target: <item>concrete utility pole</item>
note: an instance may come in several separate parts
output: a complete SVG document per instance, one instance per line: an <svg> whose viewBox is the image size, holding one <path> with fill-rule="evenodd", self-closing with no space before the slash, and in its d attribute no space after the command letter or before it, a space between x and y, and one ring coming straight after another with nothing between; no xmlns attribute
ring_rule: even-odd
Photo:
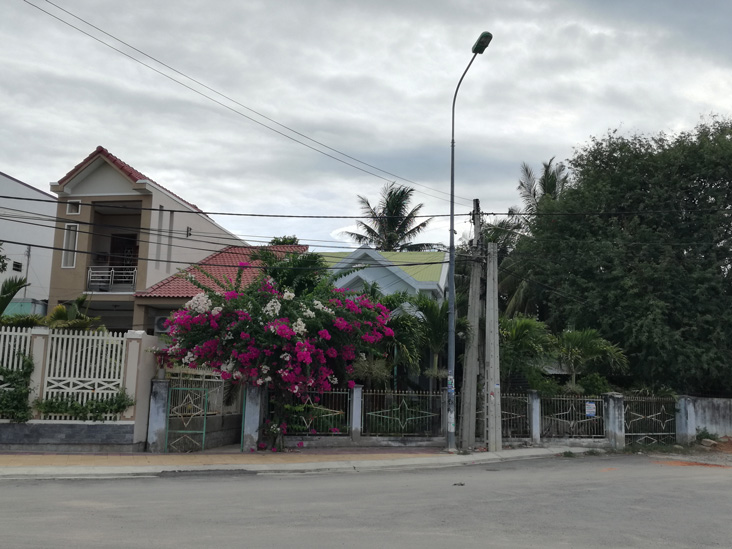
<svg viewBox="0 0 732 549"><path fill-rule="evenodd" d="M487 413L486 430L485 438L487 443L488 451L494 452L502 449L501 414L501 402L499 356L499 340L497 262L497 244L492 242L487 244L486 312L485 345L487 371L484 390Z"/></svg>
<svg viewBox="0 0 732 549"><path fill-rule="evenodd" d="M473 204L473 218L474 234L471 249L471 265L468 310L468 320L471 330L471 334L466 352L463 368L463 382L461 394L461 449L468 451L475 447L476 418L477 408L476 404L480 338L480 319L481 313L480 290L483 267L482 254L483 235L479 199L474 199Z"/></svg>

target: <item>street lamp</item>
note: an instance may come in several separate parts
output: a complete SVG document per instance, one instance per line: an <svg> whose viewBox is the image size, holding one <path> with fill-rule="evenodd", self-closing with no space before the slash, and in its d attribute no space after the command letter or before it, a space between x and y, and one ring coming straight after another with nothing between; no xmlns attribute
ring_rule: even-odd
<svg viewBox="0 0 732 549"><path fill-rule="evenodd" d="M448 411L447 424L447 452L456 452L455 428L456 420L455 377L455 273L454 210L454 177L455 155L455 104L459 88L464 78L477 55L483 53L492 40L492 34L484 31L472 47L473 56L468 64L457 85L452 104L451 170L450 193L450 230L449 253L448 290L448 365L447 398Z"/></svg>

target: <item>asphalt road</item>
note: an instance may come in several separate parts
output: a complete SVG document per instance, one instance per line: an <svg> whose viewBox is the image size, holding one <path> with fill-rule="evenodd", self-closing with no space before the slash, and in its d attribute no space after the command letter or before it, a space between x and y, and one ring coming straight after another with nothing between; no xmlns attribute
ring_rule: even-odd
<svg viewBox="0 0 732 549"><path fill-rule="evenodd" d="M410 548L481 547L581 548L638 547L732 547L732 468L663 465L645 456L610 455L508 462L488 465L419 470L308 474L243 474L221 473L169 475L164 477L97 480L0 480L0 546L4 548L223 548L250 547L349 548L406 547Z"/></svg>

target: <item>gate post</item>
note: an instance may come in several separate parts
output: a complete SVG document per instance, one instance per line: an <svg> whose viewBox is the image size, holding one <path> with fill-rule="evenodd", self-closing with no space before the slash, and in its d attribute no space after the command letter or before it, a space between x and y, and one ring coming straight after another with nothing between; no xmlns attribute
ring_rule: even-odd
<svg viewBox="0 0 732 549"><path fill-rule="evenodd" d="M170 380L162 379L152 379L151 383L150 402L148 419L147 440L147 451L155 453L164 453L166 449L167 418L169 391Z"/></svg>
<svg viewBox="0 0 732 549"><path fill-rule="evenodd" d="M605 411L604 415L605 431L606 436L613 450L622 450L625 446L625 419L624 398L621 393L606 393L601 396L603 396Z"/></svg>
<svg viewBox="0 0 732 549"><path fill-rule="evenodd" d="M532 444L540 445L541 441L541 403L538 391L534 390L528 390L528 400L529 430Z"/></svg>
<svg viewBox="0 0 732 549"><path fill-rule="evenodd" d="M351 439L354 443L360 441L362 429L362 409L363 387L362 385L355 385L353 389L350 392L350 412L351 434Z"/></svg>
<svg viewBox="0 0 732 549"><path fill-rule="evenodd" d="M259 429L262 418L262 405L265 400L264 396L264 392L261 387L254 385L247 385L245 389L246 390L244 406L244 413L242 419L241 451L256 451L259 433Z"/></svg>
<svg viewBox="0 0 732 549"><path fill-rule="evenodd" d="M694 398L687 396L680 396L677 403L676 418L676 440L678 444L687 445L693 443L696 439L696 419L695 415Z"/></svg>

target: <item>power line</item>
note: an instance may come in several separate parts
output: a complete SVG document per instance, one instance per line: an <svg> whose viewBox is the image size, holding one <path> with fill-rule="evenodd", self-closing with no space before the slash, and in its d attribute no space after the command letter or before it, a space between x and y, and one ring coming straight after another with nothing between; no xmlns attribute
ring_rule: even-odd
<svg viewBox="0 0 732 549"><path fill-rule="evenodd" d="M313 215L279 214L243 213L225 212L213 212L197 211L185 209L165 209L164 212L171 213L181 213L212 216L253 217L256 218L284 218L307 219L378 219L401 218L406 216L374 216L352 215ZM160 212L160 208L114 204L114 201L108 202L104 201L88 202L79 201L79 206L98 206L102 205L106 208L110 208L131 211L153 211ZM0 199L36 202L58 203L58 200L8 196L10 195L0 195ZM432 215L422 215L412 216L415 218L428 218L449 217L449 214L434 214ZM457 216L466 216L471 214L454 214Z"/></svg>
<svg viewBox="0 0 732 549"><path fill-rule="evenodd" d="M392 182L392 180L321 150L247 115L240 111L148 64L50 12L27 0L22 0L27 4L107 47L123 55L141 65L234 113L271 131L318 153L387 182ZM78 20L168 69L227 100L289 131L338 154L342 156L396 178L444 194L449 194L401 177L379 168L326 145L266 116L172 67L127 43L48 0L45 1ZM448 201L448 199L432 195L423 191L418 191L427 196L441 200ZM460 197L463 201L470 199Z"/></svg>

